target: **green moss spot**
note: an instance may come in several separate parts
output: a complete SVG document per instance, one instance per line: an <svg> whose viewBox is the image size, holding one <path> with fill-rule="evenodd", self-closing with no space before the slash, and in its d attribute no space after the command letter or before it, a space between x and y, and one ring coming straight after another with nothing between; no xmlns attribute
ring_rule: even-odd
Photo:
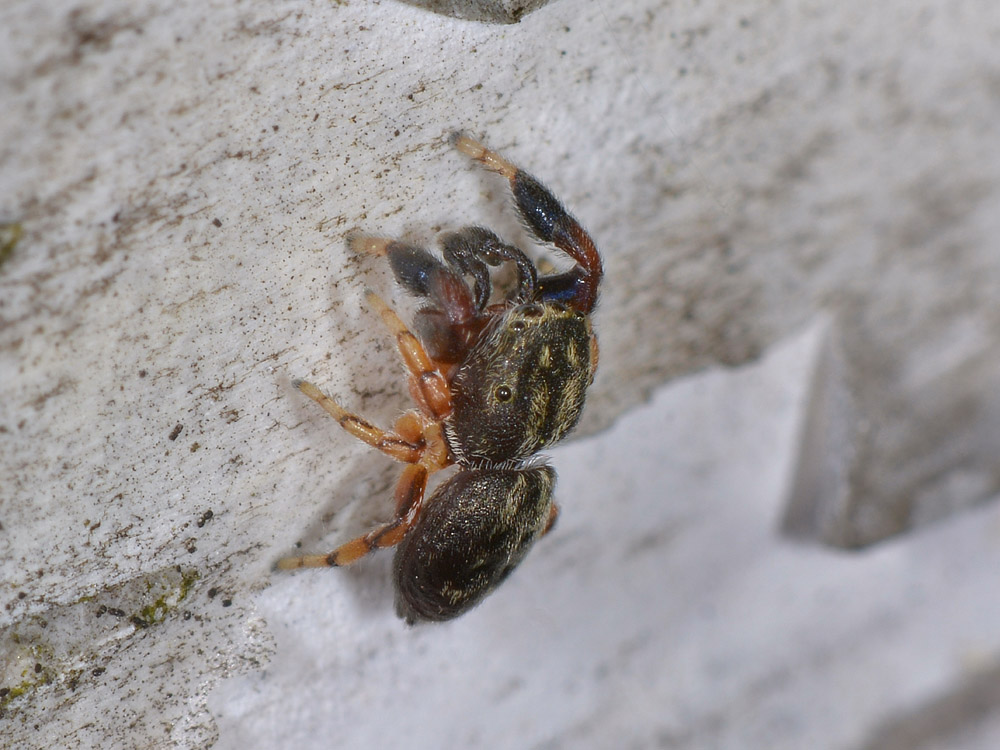
<svg viewBox="0 0 1000 750"><path fill-rule="evenodd" d="M0 266L11 256L15 247L21 238L23 233L22 225L16 222L8 223L4 223L0 222Z"/></svg>
<svg viewBox="0 0 1000 750"><path fill-rule="evenodd" d="M152 579L146 582L147 593L151 595L158 594L152 601L130 617L130 621L138 629L144 629L162 623L177 606L186 599L192 587L199 577L197 571L178 571L180 578L171 580L164 591L164 585L168 581Z"/></svg>

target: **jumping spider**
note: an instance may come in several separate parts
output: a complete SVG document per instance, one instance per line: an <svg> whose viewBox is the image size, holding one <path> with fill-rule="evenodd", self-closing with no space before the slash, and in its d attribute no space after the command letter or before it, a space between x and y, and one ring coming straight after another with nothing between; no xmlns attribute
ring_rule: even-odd
<svg viewBox="0 0 1000 750"><path fill-rule="evenodd" d="M406 465L395 490L396 510L394 519L326 554L286 558L277 563L280 569L347 565L378 548L397 546L394 562L397 613L408 622L451 620L473 607L502 582L524 557L536 539L551 530L559 511L552 498L556 472L534 454L564 437L577 423L598 362L598 349L589 316L595 305L603 272L600 256L590 236L543 185L496 153L464 135L455 135L452 145L487 169L508 179L521 220L540 241L552 244L576 263L569 271L541 276L525 254L482 227L467 227L441 237L444 262L419 248L394 240L356 234L347 238L350 249L386 257L399 285L428 303L416 313L412 333L383 301L371 292L367 299L391 331L408 372L409 390L417 408L403 414L388 432L347 411L308 382L298 381L296 387L326 410L350 434ZM489 269L510 262L517 266L517 287L502 301L491 305L492 284ZM425 500L428 476L453 464L461 468Z"/></svg>

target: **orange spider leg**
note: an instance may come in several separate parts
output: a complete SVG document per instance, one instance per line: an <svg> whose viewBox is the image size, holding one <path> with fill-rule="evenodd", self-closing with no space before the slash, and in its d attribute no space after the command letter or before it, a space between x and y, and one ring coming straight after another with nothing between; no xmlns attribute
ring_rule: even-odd
<svg viewBox="0 0 1000 750"><path fill-rule="evenodd" d="M402 438L407 441L414 444L424 444L424 434L427 427L427 420L417 412L410 410L399 417L393 427L393 431Z"/></svg>
<svg viewBox="0 0 1000 750"><path fill-rule="evenodd" d="M428 474L427 468L421 464L411 464L405 468L395 491L397 506L396 515L392 521L380 525L371 531L342 545L326 555L309 555L285 558L278 561L277 568L281 570L288 570L309 567L338 567L348 565L377 549L394 546L400 542L418 517L423 503Z"/></svg>
<svg viewBox="0 0 1000 750"><path fill-rule="evenodd" d="M541 534L543 536L549 533L555 525L559 515L560 510L558 506L555 502L551 502L549 515L544 528Z"/></svg>
<svg viewBox="0 0 1000 750"><path fill-rule="evenodd" d="M450 393L447 380L427 354L417 338L405 325L391 308L373 292L369 291L366 299L375 309L385 324L395 336L398 349L406 367L410 374L410 390L415 400L430 417L440 420L448 416L452 410Z"/></svg>
<svg viewBox="0 0 1000 750"><path fill-rule="evenodd" d="M519 170L517 166L504 158L498 153L489 149L482 144L465 134L458 133L453 136L453 146L474 160L482 164L484 168L501 175L509 180L513 180Z"/></svg>
<svg viewBox="0 0 1000 750"><path fill-rule="evenodd" d="M303 393L317 403L336 420L343 429L360 440L399 461L407 463L415 463L419 461L425 449L421 442L423 430L418 428L416 432L410 421L404 421L406 414L397 423L397 427L403 427L403 433L398 428L396 432L384 431L361 417L345 410L331 398L323 393L314 385L306 381L295 381L294 385Z"/></svg>
<svg viewBox="0 0 1000 750"><path fill-rule="evenodd" d="M398 241L388 238L368 235L356 229L350 231L346 237L348 247L352 252L360 254L368 254L383 257L387 254L388 247Z"/></svg>
<svg viewBox="0 0 1000 750"><path fill-rule="evenodd" d="M405 467L395 490L396 510L393 520L380 525L371 531L344 544L328 554L312 555L285 558L277 562L277 569L288 570L306 567L338 567L348 565L375 550L394 546L402 540L418 518L424 503L427 478L432 473L447 467L452 461L440 426L436 423L429 423L422 426L425 444L418 462ZM403 416L397 424L405 430L415 428L419 423L419 416L411 413Z"/></svg>
<svg viewBox="0 0 1000 750"><path fill-rule="evenodd" d="M306 567L345 566L377 549L394 546L403 539L418 517L423 504L428 475L450 465L453 460L439 422L414 411L403 414L395 423L393 432L382 430L361 417L347 411L308 381L296 381L295 386L332 416L344 430L396 460L410 464L404 470L395 490L396 508L394 519L324 555L309 555L285 558L278 561L276 567L282 571ZM446 415L450 410L450 397L444 377L432 369L433 365L418 342L389 307L375 295L370 293L369 298L385 322L396 335L399 348L411 374L411 391L415 380L434 384L440 378L447 407ZM431 411L426 402L435 403L426 393L434 394L433 389L417 391L424 397L426 410Z"/></svg>
<svg viewBox="0 0 1000 750"><path fill-rule="evenodd" d="M590 357L590 377L592 382L596 372L599 362L599 348L596 336L591 330L590 339L590 345L589 349Z"/></svg>

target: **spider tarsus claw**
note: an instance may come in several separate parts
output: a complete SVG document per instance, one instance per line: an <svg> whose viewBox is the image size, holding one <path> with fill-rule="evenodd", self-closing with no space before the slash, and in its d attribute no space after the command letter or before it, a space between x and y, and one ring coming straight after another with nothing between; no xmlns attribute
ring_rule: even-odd
<svg viewBox="0 0 1000 750"><path fill-rule="evenodd" d="M484 168L512 180L518 172L518 168L495 151L489 149L481 143L464 134L459 134L454 143L455 148L481 164Z"/></svg>
<svg viewBox="0 0 1000 750"><path fill-rule="evenodd" d="M324 402L329 401L321 391L315 385L308 381L304 380L297 380L293 382L297 389L315 401Z"/></svg>
<svg viewBox="0 0 1000 750"><path fill-rule="evenodd" d="M315 385L308 381L303 379L295 379L292 383L295 388L300 391L313 398L322 395L318 388Z"/></svg>
<svg viewBox="0 0 1000 750"><path fill-rule="evenodd" d="M344 235L348 249L355 254L367 254L379 256L385 256L388 245L393 241L388 239L369 235L359 230L353 230Z"/></svg>
<svg viewBox="0 0 1000 750"><path fill-rule="evenodd" d="M450 139L451 144L457 149L468 156L474 159L480 159L487 151L486 147L463 132L459 131L453 133Z"/></svg>
<svg viewBox="0 0 1000 750"><path fill-rule="evenodd" d="M355 245L359 239L363 238L365 234L362 229L358 227L355 227L348 230L344 235L344 241L348 250L354 251Z"/></svg>

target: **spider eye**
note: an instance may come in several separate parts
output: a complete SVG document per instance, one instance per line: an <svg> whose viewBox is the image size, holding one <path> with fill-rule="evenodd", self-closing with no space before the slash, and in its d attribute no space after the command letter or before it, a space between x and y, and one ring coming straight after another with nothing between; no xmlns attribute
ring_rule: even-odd
<svg viewBox="0 0 1000 750"><path fill-rule="evenodd" d="M515 331L521 331L525 329L526 325L525 321L518 320L511 323L511 329Z"/></svg>
<svg viewBox="0 0 1000 750"><path fill-rule="evenodd" d="M496 388L494 394L496 399L501 402L506 402L512 400L513 394L511 388L505 385L501 385Z"/></svg>

